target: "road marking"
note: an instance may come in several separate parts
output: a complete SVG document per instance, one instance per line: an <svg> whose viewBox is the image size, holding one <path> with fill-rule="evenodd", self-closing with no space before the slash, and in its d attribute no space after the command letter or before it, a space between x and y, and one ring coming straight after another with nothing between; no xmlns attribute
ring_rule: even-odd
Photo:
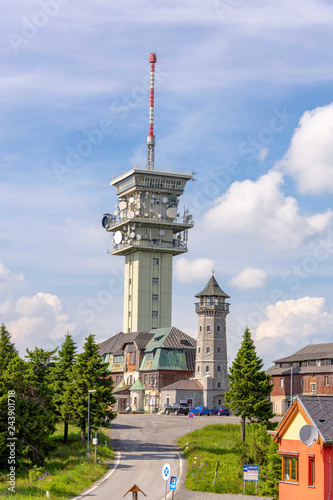
<svg viewBox="0 0 333 500"><path fill-rule="evenodd" d="M114 473L118 467L119 464L121 459L121 453L117 451L117 459L115 464L113 465L112 463L112 469L109 471L99 480L88 490L82 494L78 495L80 496L73 497L69 500L78 500L81 498L83 498L88 495L93 491L96 489Z"/></svg>

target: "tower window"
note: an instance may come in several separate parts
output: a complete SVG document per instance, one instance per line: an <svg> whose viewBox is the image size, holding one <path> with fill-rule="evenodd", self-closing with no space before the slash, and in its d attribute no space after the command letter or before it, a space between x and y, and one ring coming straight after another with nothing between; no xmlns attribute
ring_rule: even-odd
<svg viewBox="0 0 333 500"><path fill-rule="evenodd" d="M222 383L218 382L218 388L221 388L221 384Z"/></svg>
<svg viewBox="0 0 333 500"><path fill-rule="evenodd" d="M217 326L217 332L220 332L220 326Z"/></svg>
<svg viewBox="0 0 333 500"><path fill-rule="evenodd" d="M152 311L152 316L153 318L157 318L158 316L158 311Z"/></svg>
<svg viewBox="0 0 333 500"><path fill-rule="evenodd" d="M202 332L202 326L200 326L199 329L200 332Z"/></svg>
<svg viewBox="0 0 333 500"><path fill-rule="evenodd" d="M159 283L159 279L157 278L152 278L152 284L154 285L158 285Z"/></svg>
<svg viewBox="0 0 333 500"><path fill-rule="evenodd" d="M221 348L219 346L217 349L218 354L222 353L221 352Z"/></svg>
<svg viewBox="0 0 333 500"><path fill-rule="evenodd" d="M198 348L198 353L202 352L201 351L201 348L199 346Z"/></svg>
<svg viewBox="0 0 333 500"><path fill-rule="evenodd" d="M209 366L206 366L206 373L209 373Z"/></svg>
<svg viewBox="0 0 333 500"><path fill-rule="evenodd" d="M159 263L159 259L157 258L153 258L153 265L158 265Z"/></svg>
<svg viewBox="0 0 333 500"><path fill-rule="evenodd" d="M158 301L158 295L154 294L152 296L152 300L154 301Z"/></svg>
<svg viewBox="0 0 333 500"><path fill-rule="evenodd" d="M207 347L206 349L206 353L209 354L210 352L210 347Z"/></svg>
<svg viewBox="0 0 333 500"><path fill-rule="evenodd" d="M198 365L197 370L198 374L200 371L200 367Z"/></svg>
<svg viewBox="0 0 333 500"><path fill-rule="evenodd" d="M208 325L207 328L207 332L210 332L211 330L210 325Z"/></svg>
<svg viewBox="0 0 333 500"><path fill-rule="evenodd" d="M221 370L221 367L219 365L218 367L218 372L222 371Z"/></svg>

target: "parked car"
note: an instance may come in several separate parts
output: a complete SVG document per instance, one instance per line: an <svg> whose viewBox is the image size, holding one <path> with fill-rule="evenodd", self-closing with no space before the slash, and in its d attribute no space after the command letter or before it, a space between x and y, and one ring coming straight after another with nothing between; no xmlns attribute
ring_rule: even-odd
<svg viewBox="0 0 333 500"><path fill-rule="evenodd" d="M168 414L166 415L173 413L176 415L181 414L188 415L189 411L189 407L187 403L179 402L177 403L173 403L166 407L165 410L165 414Z"/></svg>
<svg viewBox="0 0 333 500"><path fill-rule="evenodd" d="M225 407L221 405L215 407L210 410L210 415L219 415L217 416L224 415L229 416L230 413L228 408Z"/></svg>
<svg viewBox="0 0 333 500"><path fill-rule="evenodd" d="M196 406L196 407L191 409L190 411L195 415L200 415L198 416L206 415L210 416L210 411L208 407L206 406Z"/></svg>

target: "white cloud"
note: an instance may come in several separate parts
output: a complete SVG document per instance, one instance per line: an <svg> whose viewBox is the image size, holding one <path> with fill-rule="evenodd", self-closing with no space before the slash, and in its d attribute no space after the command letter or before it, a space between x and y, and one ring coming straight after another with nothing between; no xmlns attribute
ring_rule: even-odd
<svg viewBox="0 0 333 500"><path fill-rule="evenodd" d="M264 161L267 156L269 152L269 148L265 147L264 146L257 154L257 158L261 164Z"/></svg>
<svg viewBox="0 0 333 500"><path fill-rule="evenodd" d="M294 300L279 301L275 304L266 306L266 311L267 319L260 323L256 331L255 336L256 343L258 350L258 354L266 360L267 365L271 365L274 360L280 358L290 355L308 344L324 343L332 341L333 313L328 311L325 298L321 297L311 297L307 296Z"/></svg>
<svg viewBox="0 0 333 500"><path fill-rule="evenodd" d="M290 175L297 181L299 189L302 193L320 194L326 192L333 192L333 102L330 105L317 108L311 111L306 111L301 118L298 126L293 135L289 149L284 157L276 166L281 168Z"/></svg>
<svg viewBox="0 0 333 500"><path fill-rule="evenodd" d="M184 257L180 257L176 262L174 267L176 279L180 282L185 283L193 282L203 280L207 281L212 272L214 266L214 262L208 258L203 258L190 261Z"/></svg>
<svg viewBox="0 0 333 500"><path fill-rule="evenodd" d="M302 338L309 340L315 336L319 336L332 335L333 318L333 314L327 311L325 298L321 297L303 297L296 300L292 300L280 301L275 304L266 307L267 320L263 321L258 327L256 333L256 341L268 337L280 337L291 336L295 337L295 342L299 342Z"/></svg>
<svg viewBox="0 0 333 500"><path fill-rule="evenodd" d="M292 249L296 248L309 238L320 235L329 227L333 214L330 209L324 213L311 216L300 216L297 200L290 196L285 196L281 189L283 182L283 176L281 172L272 170L255 181L247 180L240 182L236 181L229 188L227 192L216 200L216 206L208 211L205 216L205 221L209 228L219 229L230 234L238 234L247 235L253 238L259 239L268 246L285 249Z"/></svg>
<svg viewBox="0 0 333 500"><path fill-rule="evenodd" d="M267 274L264 270L256 268L247 267L247 268L240 272L239 274L229 281L229 284L241 290L248 289L253 289L263 287L267 279Z"/></svg>
<svg viewBox="0 0 333 500"><path fill-rule="evenodd" d="M33 296L24 296L17 299L8 299L0 304L0 311L3 315L3 321L12 335L12 339L15 344L22 354L26 348L33 348L36 346L46 348L53 348L59 346L67 331L73 332L76 326L64 311L63 306L59 298L54 295L40 292Z"/></svg>
<svg viewBox="0 0 333 500"><path fill-rule="evenodd" d="M6 268L4 264L0 261L0 292L8 292L11 288L17 284L17 282L23 281L24 277L25 276L21 273L15 273Z"/></svg>

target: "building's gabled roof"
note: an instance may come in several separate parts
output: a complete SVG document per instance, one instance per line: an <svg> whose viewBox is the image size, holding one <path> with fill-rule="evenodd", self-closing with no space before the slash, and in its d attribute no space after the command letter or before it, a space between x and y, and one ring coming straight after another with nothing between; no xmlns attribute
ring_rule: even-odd
<svg viewBox="0 0 333 500"><path fill-rule="evenodd" d="M198 391L202 391L203 387L201 383L197 380L192 379L190 380L181 380L177 382L171 384L162 388L161 387L161 391L181 390Z"/></svg>
<svg viewBox="0 0 333 500"><path fill-rule="evenodd" d="M150 331L155 334L147 345L145 352L151 352L158 348L175 349L196 349L196 340L175 327L169 327L165 328L157 329Z"/></svg>
<svg viewBox="0 0 333 500"><path fill-rule="evenodd" d="M309 425L313 425L318 431L321 443L333 443L333 396L322 396L314 395L312 396L297 396L292 404L287 411L277 428L274 438L276 442L280 440L299 411L305 418L305 420Z"/></svg>
<svg viewBox="0 0 333 500"><path fill-rule="evenodd" d="M100 355L110 353L114 354L123 351L126 344L134 342L137 346L137 348L143 350L146 346L153 336L154 334L146 331L137 332L125 333L121 332L115 335L109 339L105 341L100 344Z"/></svg>
<svg viewBox="0 0 333 500"><path fill-rule="evenodd" d="M291 355L284 358L278 359L274 361L275 363L288 362L300 361L320 359L328 359L333 358L333 343L326 343L322 344L316 344L308 345L304 347L295 353Z"/></svg>
<svg viewBox="0 0 333 500"><path fill-rule="evenodd" d="M294 367L292 369L292 375L301 375L323 373L333 373L333 365L324 365L320 366ZM266 370L266 374L272 376L291 376L291 367L282 368L278 368L275 366L273 366Z"/></svg>
<svg viewBox="0 0 333 500"><path fill-rule="evenodd" d="M203 290L194 297L198 298L206 296L213 296L218 297L218 296L226 298L230 298L219 286L214 276L212 276Z"/></svg>
<svg viewBox="0 0 333 500"><path fill-rule="evenodd" d="M120 392L129 390L130 386L131 385L126 385L124 378L119 384L113 391L113 394L119 393Z"/></svg>
<svg viewBox="0 0 333 500"><path fill-rule="evenodd" d="M130 388L129 390L132 391L145 390L145 388L140 379L139 377L135 382Z"/></svg>

